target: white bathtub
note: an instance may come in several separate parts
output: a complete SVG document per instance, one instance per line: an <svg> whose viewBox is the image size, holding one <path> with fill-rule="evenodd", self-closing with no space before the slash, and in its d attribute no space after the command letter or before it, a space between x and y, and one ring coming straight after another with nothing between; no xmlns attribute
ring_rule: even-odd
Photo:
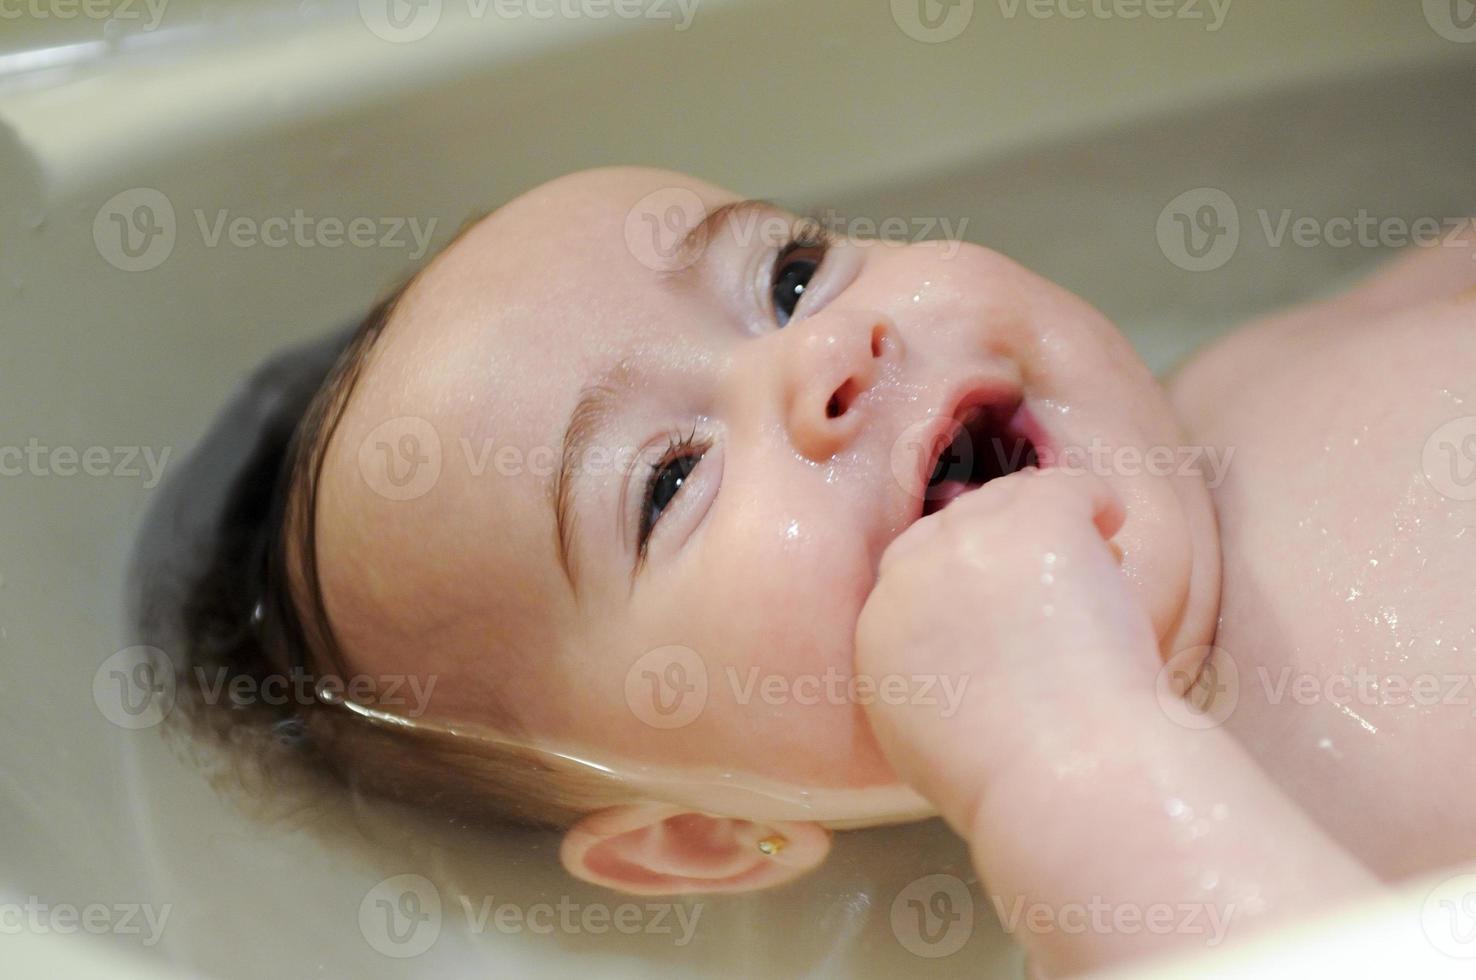
<svg viewBox="0 0 1476 980"><path fill-rule="evenodd" d="M1456 216L1476 210L1476 47L1435 5L1374 0L1234 0L1224 20L1037 17L990 0L931 31L902 0L791 3L703 0L684 31L669 20L476 18L464 0L430 0L440 19L390 25L374 2L283 4L173 0L153 31L138 22L27 16L0 22L0 443L30 453L0 477L0 828L0 953L7 975L432 976L1018 976L1021 956L999 928L960 843L936 822L843 835L822 872L773 894L678 903L701 916L689 943L650 924L637 936L591 928L469 927L463 904L618 906L624 899L568 879L555 865L553 844L538 835L463 835L328 798L290 819L262 819L202 774L202 760L107 701L109 657L146 641L127 610L125 578L143 515L157 496L145 449L167 474L198 440L233 387L267 354L344 322L417 261L413 247L209 246L196 218L293 216L435 219L437 246L469 215L563 171L618 161L682 168L748 194L873 220L946 221L1075 289L1113 315L1160 370L1235 320L1331 289L1382 258L1380 249L1272 246L1262 221L1293 215ZM1385 908L1330 923L1328 937L1276 936L1243 953L1292 970L1337 954L1368 965L1372 936L1385 963L1453 963L1420 926L1426 882ZM1182 191L1221 190L1242 222L1238 247L1204 272L1160 231L1165 209ZM374 931L375 886L402 872L427 876L443 903L433 943L413 957ZM904 891L937 874L954 876L972 903L936 943L908 923ZM174 211L173 239L124 251L113 215L166 221L161 199ZM156 942L124 927L128 906L166 918Z"/></svg>

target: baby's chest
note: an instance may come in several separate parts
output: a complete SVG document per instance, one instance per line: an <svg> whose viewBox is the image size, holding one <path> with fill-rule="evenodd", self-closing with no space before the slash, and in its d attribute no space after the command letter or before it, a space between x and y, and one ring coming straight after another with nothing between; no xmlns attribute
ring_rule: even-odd
<svg viewBox="0 0 1476 980"><path fill-rule="evenodd" d="M1476 740L1476 374L1435 349L1394 349L1380 336L1361 347L1356 337L1341 348L1281 369L1226 410L1214 427L1218 444L1236 450L1224 482L1215 492L1222 533L1224 584L1218 644L1236 703L1226 723L1288 791L1354 850L1388 874L1435 864L1453 852L1476 853L1476 782L1466 777Z"/></svg>

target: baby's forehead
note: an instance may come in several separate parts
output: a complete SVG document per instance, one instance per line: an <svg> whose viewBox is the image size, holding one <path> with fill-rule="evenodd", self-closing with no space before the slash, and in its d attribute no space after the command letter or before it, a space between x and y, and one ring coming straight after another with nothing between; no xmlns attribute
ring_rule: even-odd
<svg viewBox="0 0 1476 980"><path fill-rule="evenodd" d="M597 376L626 350L676 340L684 308L647 257L631 247L630 232L644 230L642 209L674 192L685 196L684 220L696 222L704 210L737 198L731 193L671 172L633 168L612 168L562 177L515 199L469 228L416 278L401 299L366 374L362 401L394 402L402 411L414 411L414 401L428 399L445 407L451 382L494 386L502 396L506 423L523 407L522 389L535 388L542 407L564 389L571 401L582 378Z"/></svg>
<svg viewBox="0 0 1476 980"><path fill-rule="evenodd" d="M553 180L511 200L463 232L421 275L416 291L431 293L493 285L488 277L494 278L508 302L518 302L524 290L536 296L559 295L575 283L559 279L557 272L575 270L636 276L653 273L661 255L650 255L653 238L661 241L678 237L684 226L697 223L706 211L737 198L733 193L681 174L655 169L622 167L583 171Z"/></svg>

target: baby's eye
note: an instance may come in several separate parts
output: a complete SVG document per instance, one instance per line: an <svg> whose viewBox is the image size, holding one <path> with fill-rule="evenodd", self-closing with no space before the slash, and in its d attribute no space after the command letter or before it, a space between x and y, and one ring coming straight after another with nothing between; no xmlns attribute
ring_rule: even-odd
<svg viewBox="0 0 1476 980"><path fill-rule="evenodd" d="M643 555L653 529L664 511L671 503L706 451L706 446L694 445L694 434L685 438L672 439L661 459L650 467L650 476L645 487L637 541L638 553Z"/></svg>
<svg viewBox="0 0 1476 980"><path fill-rule="evenodd" d="M788 324L807 286L823 261L830 244L830 236L823 228L807 223L797 230L793 237L779 251L774 262L771 279L771 298L777 325L783 327Z"/></svg>

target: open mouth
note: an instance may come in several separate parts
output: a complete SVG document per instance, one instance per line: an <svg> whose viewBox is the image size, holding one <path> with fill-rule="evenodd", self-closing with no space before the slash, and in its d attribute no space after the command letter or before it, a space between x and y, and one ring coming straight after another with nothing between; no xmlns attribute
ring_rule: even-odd
<svg viewBox="0 0 1476 980"><path fill-rule="evenodd" d="M923 516L938 512L961 495L1000 477L1040 465L1035 445L1028 434L1023 405L1018 398L1005 403L973 405L955 412L954 423L939 439L940 444L924 494Z"/></svg>

